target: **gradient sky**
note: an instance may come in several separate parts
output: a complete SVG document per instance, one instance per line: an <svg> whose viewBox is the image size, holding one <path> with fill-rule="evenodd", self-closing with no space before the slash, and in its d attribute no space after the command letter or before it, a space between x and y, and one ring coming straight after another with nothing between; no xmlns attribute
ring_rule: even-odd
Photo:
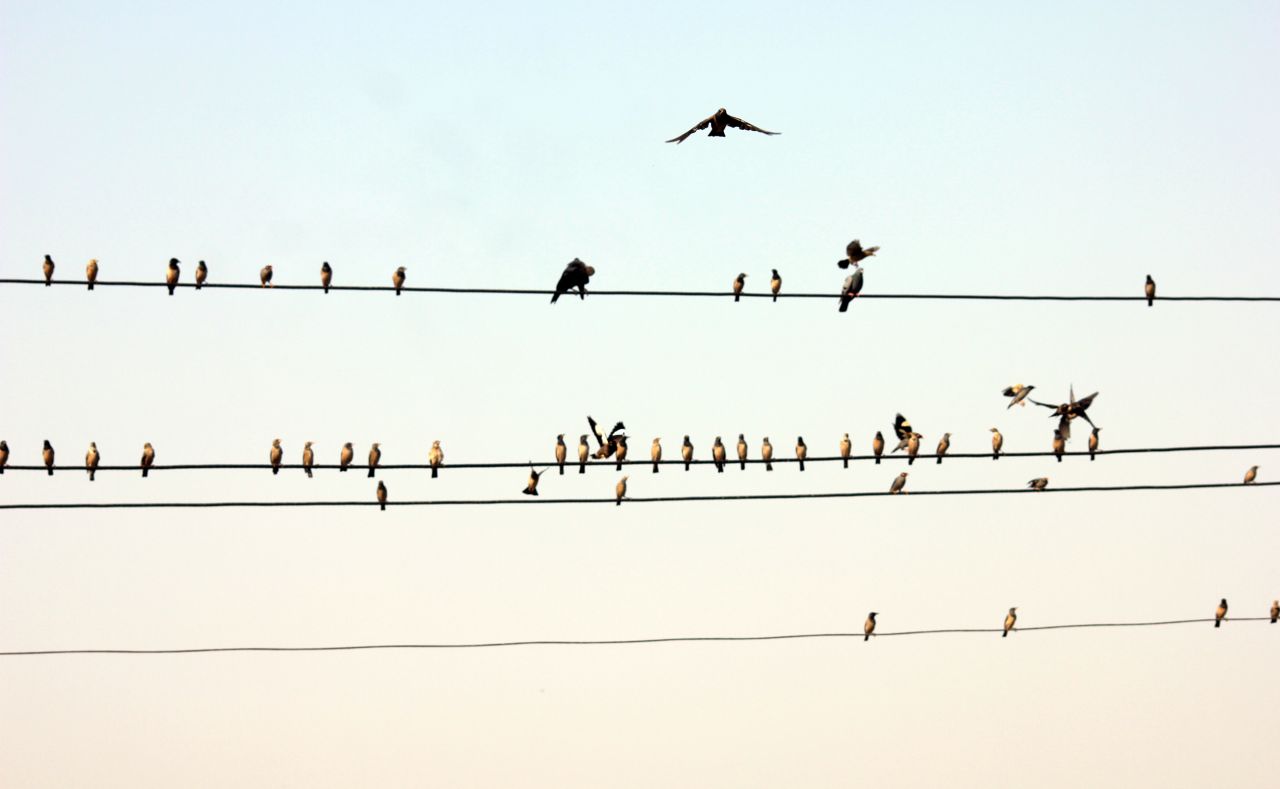
<svg viewBox="0 0 1280 789"><path fill-rule="evenodd" d="M575 255L597 266L595 288L725 289L740 270L758 291L776 266L789 290L837 290L844 274L832 265L852 236L884 248L867 270L866 291L1139 294L1149 272L1165 294L1280 294L1274 255L1280 203L1280 6L1274 3L832 3L460 4L103 4L1 2L0 16L0 276L37 276L45 252L71 277L96 256L104 279L162 279L167 258L209 261L212 280L250 282L270 262L280 283L313 283L326 259L340 284L385 284L399 265L413 284L548 287ZM688 432L704 457L716 435L770 436L780 456L803 434L813 454L831 454L846 430L860 450L902 410L932 446L949 430L954 452L984 449L997 425L1011 450L1048 449L1051 423L1040 409L1006 411L999 390L1014 381L1038 384L1046 399L1101 390L1092 411L1108 447L1276 441L1278 311L1270 305L860 302L842 316L831 303L597 298L548 306L542 298L249 291L1 287L0 430L17 463L37 463L43 438L72 463L96 440L106 463L134 463L148 440L162 462L263 462L276 436L295 463L306 439L331 463L343 442L383 442L384 463L422 462L434 438L452 462L547 458L556 434L585 432L585 414L628 423L635 456L661 435L671 458ZM0 659L0 784L7 786L849 786L1275 786L1280 626L1236 626L844 641L283 655ZM0 512L0 650L718 635L855 630L873 608L885 629L997 626L1011 604L1027 624L1208 616L1223 595L1238 615L1260 615L1280 592L1275 490L479 509ZM365 475L281 473L39 474L0 476L0 502L372 498ZM1280 452L915 464L909 488L1014 487L1046 474L1054 485L1235 481L1255 462L1264 481L1280 475ZM632 495L887 489L898 464L725 473L634 470ZM524 471L382 472L393 499L517 495ZM720 106L781 134L661 143ZM543 496L611 496L616 473L545 478Z"/></svg>

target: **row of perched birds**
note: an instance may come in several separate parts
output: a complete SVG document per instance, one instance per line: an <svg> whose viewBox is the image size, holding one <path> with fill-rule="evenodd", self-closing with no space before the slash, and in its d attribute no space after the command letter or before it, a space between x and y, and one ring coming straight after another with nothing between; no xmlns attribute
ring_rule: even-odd
<svg viewBox="0 0 1280 789"><path fill-rule="evenodd" d="M1003 623L1002 638L1006 637L1012 631L1016 630L1016 624L1018 619L1017 607L1011 607L1005 616ZM869 613L864 623L864 642L869 640L875 633L879 613L874 611ZM1228 605L1227 599L1223 597L1215 610L1214 619L1214 627L1219 628L1223 621L1227 621ZM1273 600L1269 612L1270 624L1276 624L1280 619L1280 600Z"/></svg>

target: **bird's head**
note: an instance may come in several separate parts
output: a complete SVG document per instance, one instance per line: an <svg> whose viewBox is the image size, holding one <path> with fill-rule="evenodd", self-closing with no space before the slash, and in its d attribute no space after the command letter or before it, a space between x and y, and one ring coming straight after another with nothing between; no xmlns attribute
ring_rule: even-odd
<svg viewBox="0 0 1280 789"><path fill-rule="evenodd" d="M438 440L433 440L432 446L435 450L440 448L440 441ZM561 438L563 437L562 433L559 437Z"/></svg>
<svg viewBox="0 0 1280 789"><path fill-rule="evenodd" d="M722 107L716 110L714 115L718 117L722 117L723 116L728 115L727 110Z"/></svg>
<svg viewBox="0 0 1280 789"><path fill-rule="evenodd" d="M585 443L587 442L587 438L588 438L586 434L582 434L580 437L580 443L586 444Z"/></svg>
<svg viewBox="0 0 1280 789"><path fill-rule="evenodd" d="M592 277L595 273L595 270L593 266L588 265L585 269L587 275Z"/></svg>
<svg viewBox="0 0 1280 789"><path fill-rule="evenodd" d="M557 440L562 442L564 438L564 434L558 434L557 436ZM435 442L436 445L439 442Z"/></svg>
<svg viewBox="0 0 1280 789"><path fill-rule="evenodd" d="M773 279L774 278L779 278L779 274L776 268L775 269L771 269Z"/></svg>
<svg viewBox="0 0 1280 789"><path fill-rule="evenodd" d="M1016 612L1017 611L1017 607L1010 607L1009 612L1012 614Z"/></svg>
<svg viewBox="0 0 1280 789"><path fill-rule="evenodd" d="M376 442L372 443L372 448L376 450L380 448L380 443Z"/></svg>
<svg viewBox="0 0 1280 789"><path fill-rule="evenodd" d="M868 615L869 618L874 619L878 614L878 612L871 611Z"/></svg>
<svg viewBox="0 0 1280 789"><path fill-rule="evenodd" d="M402 275L407 271L406 267L402 266L401 266L397 268L397 273Z"/></svg>
<svg viewBox="0 0 1280 789"><path fill-rule="evenodd" d="M198 268L203 269L207 268L205 261L201 260L199 260L197 266Z"/></svg>
<svg viewBox="0 0 1280 789"><path fill-rule="evenodd" d="M273 446L278 447L279 447L281 443L281 439L277 438L273 440Z"/></svg>
<svg viewBox="0 0 1280 789"><path fill-rule="evenodd" d="M345 443L344 444L344 449L352 449L352 445L353 446L351 442L347 442Z"/></svg>
<svg viewBox="0 0 1280 789"><path fill-rule="evenodd" d="M629 478L629 476L623 476L620 481L620 483L626 483Z"/></svg>
<svg viewBox="0 0 1280 789"><path fill-rule="evenodd" d="M330 264L327 261L322 263L322 271L326 271L327 272L331 270Z"/></svg>
<svg viewBox="0 0 1280 789"><path fill-rule="evenodd" d="M181 262L176 258L171 258L168 264L170 269L174 269L178 268L178 264Z"/></svg>

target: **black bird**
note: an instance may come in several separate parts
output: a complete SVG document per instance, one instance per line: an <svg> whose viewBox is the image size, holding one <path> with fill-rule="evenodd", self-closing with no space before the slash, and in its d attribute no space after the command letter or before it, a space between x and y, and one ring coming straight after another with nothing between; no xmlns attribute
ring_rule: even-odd
<svg viewBox="0 0 1280 789"><path fill-rule="evenodd" d="M580 299L585 299L586 291L586 286L589 282L591 276L595 274L595 269L575 257L565 268L556 286L550 303L555 304L561 295L566 294L573 288L577 288Z"/></svg>
<svg viewBox="0 0 1280 789"><path fill-rule="evenodd" d="M731 127L744 130L753 131L769 135L777 135L781 133L768 131L758 127L744 120L731 115L723 108L719 108L717 111L684 133L665 142L681 143L696 132L711 127L708 137L724 137L726 128Z"/></svg>
<svg viewBox="0 0 1280 789"><path fill-rule="evenodd" d="M846 277L843 284L840 299L839 312L846 312L851 301L858 296L863 286L863 270L859 268L853 273Z"/></svg>
<svg viewBox="0 0 1280 789"><path fill-rule="evenodd" d="M869 247L864 249L858 239L855 239L846 246L846 257L837 261L838 268L846 269L850 265L859 266L860 262L870 256L874 256L880 247L876 246Z"/></svg>

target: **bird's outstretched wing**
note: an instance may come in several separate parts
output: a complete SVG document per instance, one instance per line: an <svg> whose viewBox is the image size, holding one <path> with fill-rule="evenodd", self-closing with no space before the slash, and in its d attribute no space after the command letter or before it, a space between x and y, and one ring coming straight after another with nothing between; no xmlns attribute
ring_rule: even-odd
<svg viewBox="0 0 1280 789"><path fill-rule="evenodd" d="M1016 385L1007 387L1002 392L1003 396L1008 397L1013 397L1022 389L1021 385Z"/></svg>
<svg viewBox="0 0 1280 789"><path fill-rule="evenodd" d="M900 413L895 416L894 429L895 435L901 440L905 440L910 436L913 431L911 423Z"/></svg>
<svg viewBox="0 0 1280 789"><path fill-rule="evenodd" d="M1064 441L1069 441L1071 436L1070 433L1070 417L1065 414L1060 417L1057 430Z"/></svg>
<svg viewBox="0 0 1280 789"><path fill-rule="evenodd" d="M588 416L587 418L591 429L596 439L599 446L604 446L604 437L596 422L592 417Z"/></svg>
<svg viewBox="0 0 1280 789"><path fill-rule="evenodd" d="M764 130L744 120L731 115L725 115L726 124L731 127L762 133L768 135L777 135L781 133ZM710 117L708 119L705 123L710 121Z"/></svg>
<svg viewBox="0 0 1280 789"><path fill-rule="evenodd" d="M678 144L682 142L696 132L705 129L709 127L714 116L709 116L684 133L665 142L669 143L674 142Z"/></svg>
<svg viewBox="0 0 1280 789"><path fill-rule="evenodd" d="M1027 400L1035 405L1051 409L1056 411L1058 409L1058 405L1049 404L1034 400L1033 398L1028 397Z"/></svg>
<svg viewBox="0 0 1280 789"><path fill-rule="evenodd" d="M1075 412L1080 415L1083 415L1083 412L1089 408L1099 392L1095 392L1075 402Z"/></svg>

